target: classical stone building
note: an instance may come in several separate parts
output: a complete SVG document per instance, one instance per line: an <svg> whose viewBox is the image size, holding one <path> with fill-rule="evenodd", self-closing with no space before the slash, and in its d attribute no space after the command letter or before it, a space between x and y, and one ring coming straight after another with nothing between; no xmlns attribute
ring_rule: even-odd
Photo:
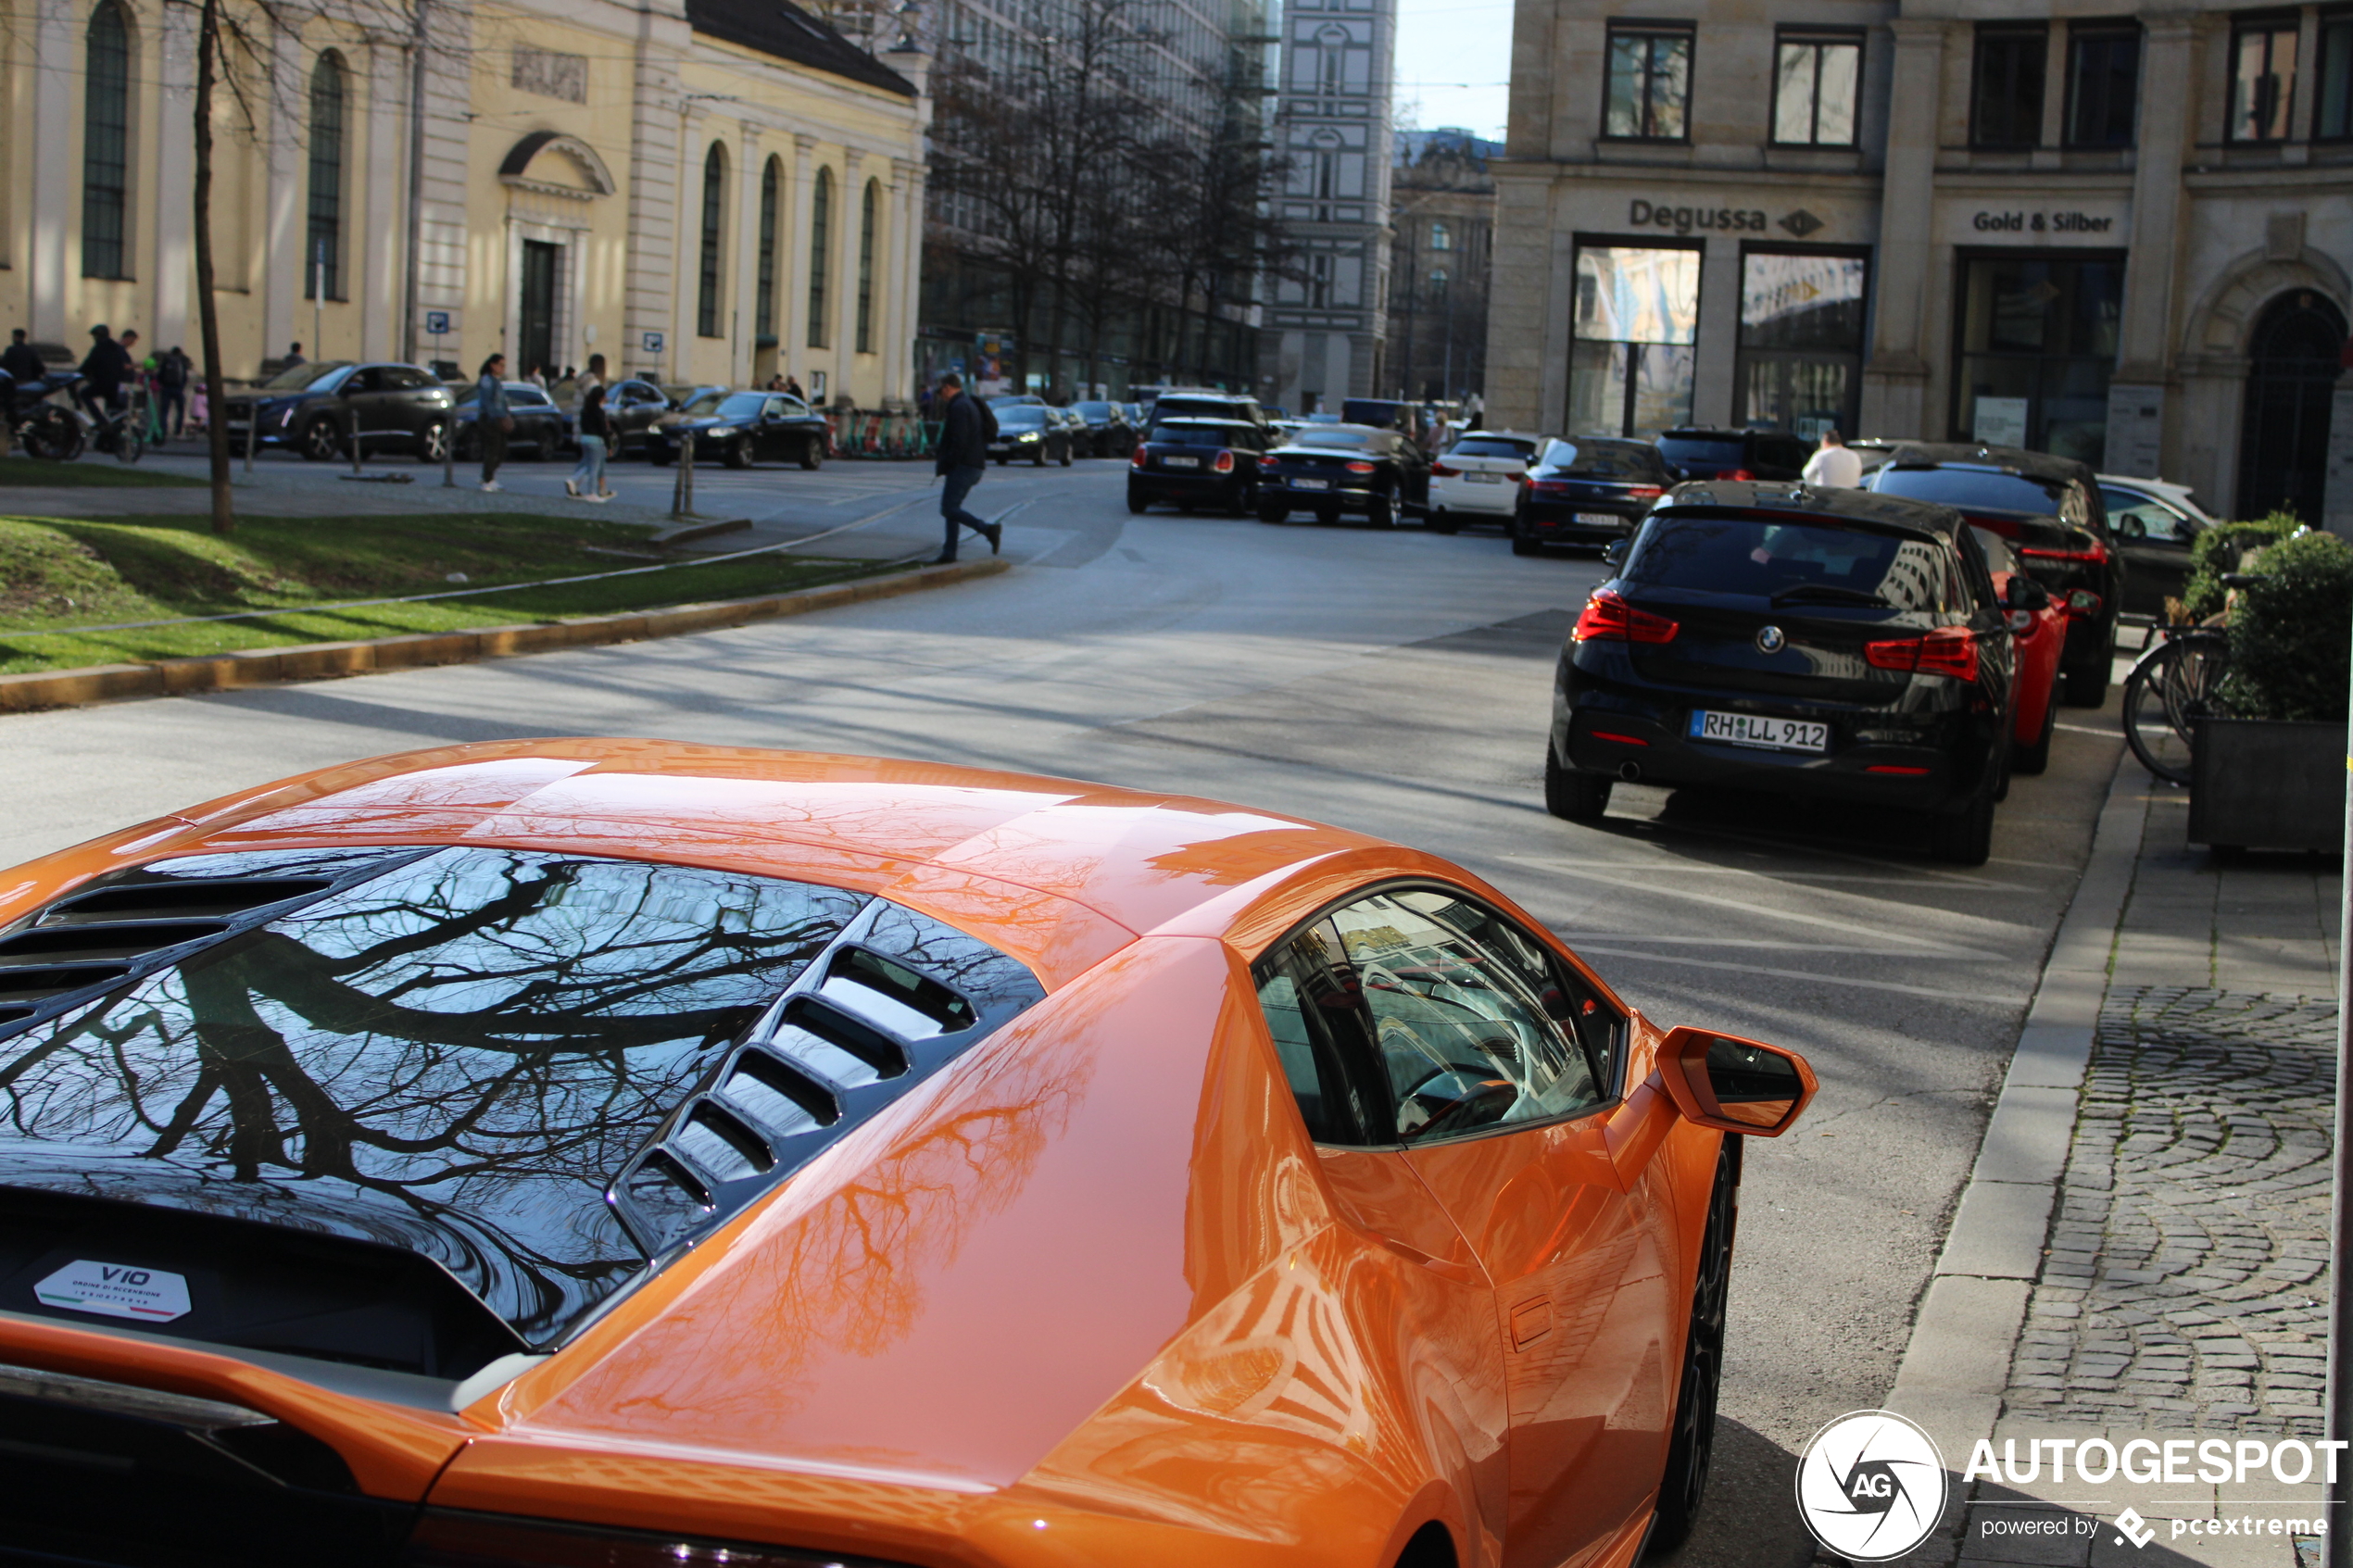
<svg viewBox="0 0 2353 1568"><path fill-rule="evenodd" d="M1261 343L1261 398L1294 410L1336 407L1345 397L1372 395L1388 386L1383 357L1387 326L1395 0L1288 0L1284 12L1281 71L1276 115L1276 144L1289 166L1286 183L1275 197L1275 209L1296 250L1283 274L1271 280Z"/></svg>
<svg viewBox="0 0 2353 1568"><path fill-rule="evenodd" d="M300 340L308 358L381 357L465 367L503 349L513 373L605 356L613 372L737 385L787 369L810 390L869 404L908 395L924 175L920 56L911 80L783 0L325 0L258 12L229 1L244 42L231 51L240 93L221 92L215 115L215 289L227 370L246 377ZM0 317L79 355L94 321L197 353L191 200L196 7L154 0L15 0L0 69L10 153L0 212Z"/></svg>
<svg viewBox="0 0 2353 1568"><path fill-rule="evenodd" d="M1402 397L1456 399L1483 392L1496 189L1487 163L1502 152L1501 144L1453 128L1397 132L1391 184L1392 232L1387 332L1388 392Z"/></svg>
<svg viewBox="0 0 2353 1568"><path fill-rule="evenodd" d="M1815 0L1796 8L1711 0L1518 0L1507 160L1497 166L1500 213L1489 371L1490 421L1637 433L1683 420L2015 443L2196 485L2219 510L2249 514L2284 501L2320 517L2334 394L2353 287L2353 14L2314 6L2122 12L2096 4Z"/></svg>

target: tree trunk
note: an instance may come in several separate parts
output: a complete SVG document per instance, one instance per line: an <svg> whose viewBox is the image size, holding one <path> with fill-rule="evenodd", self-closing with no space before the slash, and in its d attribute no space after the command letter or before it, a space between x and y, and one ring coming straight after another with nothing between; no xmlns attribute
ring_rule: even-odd
<svg viewBox="0 0 2353 1568"><path fill-rule="evenodd" d="M194 231L195 276L208 410L207 433L209 451L211 525L215 534L231 535L235 526L230 479L232 470L216 303L210 206L213 172L213 99L217 65L220 57L220 0L204 0L200 15L198 64L195 103Z"/></svg>

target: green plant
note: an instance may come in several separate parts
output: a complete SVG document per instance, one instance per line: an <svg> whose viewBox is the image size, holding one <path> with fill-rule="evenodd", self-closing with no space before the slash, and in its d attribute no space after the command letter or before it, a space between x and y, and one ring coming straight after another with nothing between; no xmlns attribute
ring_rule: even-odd
<svg viewBox="0 0 2353 1568"><path fill-rule="evenodd" d="M2221 613L2225 607L2226 591L2221 581L2222 575L2239 571L2242 555L2249 549L2272 545L2292 535L2302 525L2293 513L2280 511L2257 521L2221 523L2199 532L2191 548L2192 572L2183 593L2183 608L2194 621Z"/></svg>
<svg viewBox="0 0 2353 1568"><path fill-rule="evenodd" d="M2268 546L2256 575L2233 610L2230 630L2231 667L2223 696L2232 708L2247 717L2341 722L2347 716L2348 657L2353 655L2353 545L2329 533L2307 532Z"/></svg>

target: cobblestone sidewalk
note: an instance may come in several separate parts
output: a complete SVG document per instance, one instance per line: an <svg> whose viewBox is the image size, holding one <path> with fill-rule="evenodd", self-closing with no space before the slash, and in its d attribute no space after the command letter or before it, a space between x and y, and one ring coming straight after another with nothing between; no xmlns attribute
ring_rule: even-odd
<svg viewBox="0 0 2353 1568"><path fill-rule="evenodd" d="M2295 997L2142 985L2110 991L2103 1010L2047 1255L2013 1364L2007 1406L2015 1416L2061 1421L2319 1436L2325 1351L2334 1003Z"/></svg>

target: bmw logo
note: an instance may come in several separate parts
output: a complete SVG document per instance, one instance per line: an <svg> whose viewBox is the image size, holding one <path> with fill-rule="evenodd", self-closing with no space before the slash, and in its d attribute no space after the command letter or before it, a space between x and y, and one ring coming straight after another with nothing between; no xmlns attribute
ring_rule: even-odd
<svg viewBox="0 0 2353 1568"><path fill-rule="evenodd" d="M1759 650L1769 655L1779 652L1785 645L1785 635L1779 626L1768 624L1757 632L1755 641Z"/></svg>

